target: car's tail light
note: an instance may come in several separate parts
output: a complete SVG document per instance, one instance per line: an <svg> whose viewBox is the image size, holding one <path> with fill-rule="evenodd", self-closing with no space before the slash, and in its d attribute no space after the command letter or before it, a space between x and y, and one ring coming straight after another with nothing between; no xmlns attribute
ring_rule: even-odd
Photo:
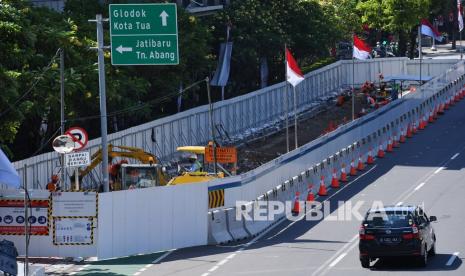
<svg viewBox="0 0 465 276"><path fill-rule="evenodd" d="M359 236L360 240L374 240L375 238L375 236L370 234L366 234L366 232L364 226L361 226L359 230Z"/></svg>
<svg viewBox="0 0 465 276"><path fill-rule="evenodd" d="M415 234L409 233L407 234L403 234L402 237L404 240L408 240L413 239L414 235Z"/></svg>
<svg viewBox="0 0 465 276"><path fill-rule="evenodd" d="M415 239L419 239L420 237L419 231L417 226L415 225L417 224L413 224L412 226L413 238Z"/></svg>
<svg viewBox="0 0 465 276"><path fill-rule="evenodd" d="M406 240L415 239L419 239L419 231L416 225L414 224L412 227L412 233L404 234L402 236L403 239Z"/></svg>

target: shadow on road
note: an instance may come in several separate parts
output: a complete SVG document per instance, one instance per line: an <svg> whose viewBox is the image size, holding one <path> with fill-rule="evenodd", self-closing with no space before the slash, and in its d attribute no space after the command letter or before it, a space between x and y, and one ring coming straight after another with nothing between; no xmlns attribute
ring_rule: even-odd
<svg viewBox="0 0 465 276"><path fill-rule="evenodd" d="M446 265L450 258L451 258L452 254L438 254L435 256L429 258L427 267L419 267L415 259L411 258L388 258L378 259L370 269L377 271L449 271L458 269L461 265L463 261L459 258L456 258L454 262L449 266Z"/></svg>

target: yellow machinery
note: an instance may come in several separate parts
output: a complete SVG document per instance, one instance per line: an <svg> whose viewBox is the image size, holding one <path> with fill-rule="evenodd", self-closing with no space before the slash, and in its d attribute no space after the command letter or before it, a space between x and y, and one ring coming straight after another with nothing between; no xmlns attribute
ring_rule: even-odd
<svg viewBox="0 0 465 276"><path fill-rule="evenodd" d="M112 181L112 190L119 190L123 189L153 186L162 186L167 184L167 178L155 155L138 148L125 146L116 146L109 143L108 148L109 161L116 157L136 159L143 164L126 164L127 160L121 160L120 162L110 165L109 169L110 177ZM102 153L100 148L98 151L91 156L91 164L84 169L78 171L79 179L81 179L92 171L102 160ZM147 180L143 178L147 176ZM75 179L72 176L72 181Z"/></svg>
<svg viewBox="0 0 465 276"><path fill-rule="evenodd" d="M167 185L177 185L209 181L213 179L219 178L223 178L224 174L221 172L217 174L210 173L206 172L184 172L179 176L175 177L170 180ZM204 162L205 150L205 146L185 146L181 147L178 147L176 151L181 152L193 153L197 155L197 156L203 160L200 161Z"/></svg>
<svg viewBox="0 0 465 276"><path fill-rule="evenodd" d="M198 172L183 172L168 181L169 177L166 174L164 168L160 165L156 156L139 148L124 146L116 146L109 143L108 148L109 161L115 158L127 158L136 159L143 164L127 164L127 161L123 159L116 163L110 164L109 169L111 184L111 190L121 190L141 188L157 186L172 185L177 185L204 182L214 179L224 177L224 173L220 172L216 174L202 171ZM91 164L82 170L80 169L78 175L80 180L87 175L98 165L102 162L102 157L101 150L99 150L91 156ZM206 146L184 146L177 148L177 151L196 154L201 162L204 163ZM74 181L75 177L70 178Z"/></svg>

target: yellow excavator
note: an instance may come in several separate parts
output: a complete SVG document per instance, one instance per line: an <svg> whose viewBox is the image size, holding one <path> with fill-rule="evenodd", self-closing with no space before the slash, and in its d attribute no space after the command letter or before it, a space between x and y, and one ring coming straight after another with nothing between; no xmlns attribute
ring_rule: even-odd
<svg viewBox="0 0 465 276"><path fill-rule="evenodd" d="M141 149L135 147L119 146L108 144L108 152L110 165L109 170L111 189L112 191L170 185L178 185L210 181L216 178L223 178L225 173L221 172L216 174L203 171L190 171L183 167L179 166L178 175L169 180L169 178L164 167L160 164L156 156ZM91 156L91 164L85 168L78 170L79 182L102 162L102 157L101 148ZM205 165L205 146L184 146L177 148L177 151L182 153L195 154L199 162L203 163L203 168ZM113 158L129 158L138 160L141 164L129 164L126 159L120 159L117 163L112 163ZM71 182L74 182L75 176L71 176Z"/></svg>
<svg viewBox="0 0 465 276"><path fill-rule="evenodd" d="M114 158L129 158L137 160L142 164L128 164L127 160L123 159L115 163L110 164L109 169L110 180L112 190L117 190L155 186L162 186L167 184L168 178L165 173L156 156L141 149L136 147L120 146L109 144L108 149L109 162L111 163ZM85 168L78 170L78 175L80 182L84 176L88 175L94 168L102 162L102 153L100 149L91 156L91 164ZM75 176L72 176L70 181L74 182Z"/></svg>

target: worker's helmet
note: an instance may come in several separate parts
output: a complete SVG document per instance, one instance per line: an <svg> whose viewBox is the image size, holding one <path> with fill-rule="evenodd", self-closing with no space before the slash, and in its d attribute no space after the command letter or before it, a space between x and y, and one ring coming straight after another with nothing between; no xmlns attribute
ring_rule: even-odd
<svg viewBox="0 0 465 276"><path fill-rule="evenodd" d="M197 156L195 153L191 153L186 157L189 159L193 160L197 160L198 157Z"/></svg>
<svg viewBox="0 0 465 276"><path fill-rule="evenodd" d="M53 174L51 178L52 182L54 183L58 182L59 178L58 175L54 174Z"/></svg>

